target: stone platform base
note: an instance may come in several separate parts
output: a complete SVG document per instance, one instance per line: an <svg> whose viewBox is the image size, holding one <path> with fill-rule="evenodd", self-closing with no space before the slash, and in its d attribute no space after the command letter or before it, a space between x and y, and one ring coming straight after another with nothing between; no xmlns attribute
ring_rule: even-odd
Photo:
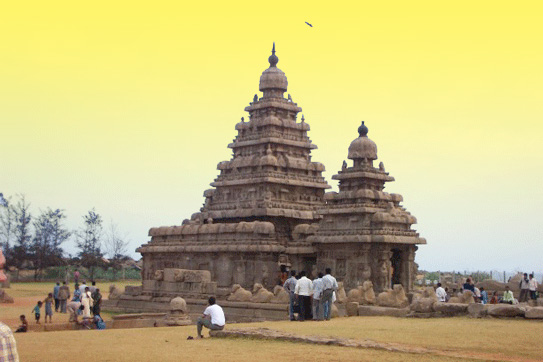
<svg viewBox="0 0 543 362"><path fill-rule="evenodd" d="M371 306L358 306L358 316L387 316L402 317L406 317L409 312L409 308L393 308L389 307Z"/></svg>
<svg viewBox="0 0 543 362"><path fill-rule="evenodd" d="M284 320L288 319L288 304L283 304L261 303L241 302L220 301L216 302L223 308L228 323L237 322L251 322L269 320ZM103 301L102 310L113 312L136 313L165 313L169 312L169 297L163 301L151 300L147 301L141 300L128 300L124 299ZM190 317L194 321L199 317L207 306L207 300L193 299L185 299Z"/></svg>

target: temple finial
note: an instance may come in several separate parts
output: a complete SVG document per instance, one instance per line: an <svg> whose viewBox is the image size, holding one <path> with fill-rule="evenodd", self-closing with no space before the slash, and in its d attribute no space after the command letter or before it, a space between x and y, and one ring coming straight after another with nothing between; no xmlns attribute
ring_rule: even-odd
<svg viewBox="0 0 543 362"><path fill-rule="evenodd" d="M275 54L275 43L274 41L272 51L272 55L270 56L268 60L270 64L270 67L275 67L279 60L277 56Z"/></svg>
<svg viewBox="0 0 543 362"><path fill-rule="evenodd" d="M358 129L359 137L367 137L368 130L367 125L366 127L363 120L362 123L360 127Z"/></svg>

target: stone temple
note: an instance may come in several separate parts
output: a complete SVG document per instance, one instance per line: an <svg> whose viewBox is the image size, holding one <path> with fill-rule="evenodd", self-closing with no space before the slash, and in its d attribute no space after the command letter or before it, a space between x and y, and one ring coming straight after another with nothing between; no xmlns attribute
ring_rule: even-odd
<svg viewBox="0 0 543 362"><path fill-rule="evenodd" d="M427 243L411 227L417 220L401 206L402 196L384 192L385 183L395 180L385 170L381 162L376 168L377 145L367 137L368 129L363 123L358 129L359 136L349 145L348 154L351 164L345 162L333 179L339 181L339 192L324 193L330 187L321 174L325 169L322 163L312 161L311 151L317 148L308 137L309 126L302 117L297 119L301 109L289 96L285 98L288 83L285 75L277 66L278 60L273 48L268 68L261 74L259 88L263 97L256 96L245 110L249 113L248 121L241 120L235 127L237 135L229 147L233 152L232 159L218 163L219 175L204 193L205 203L201 210L178 226L151 228L149 234L152 240L136 250L143 255L142 288L138 293L141 298L170 297L213 293L225 297L235 283L250 290L256 282L271 290L279 281L280 270L286 267L315 274L328 266L345 288L353 288L370 279L376 291L381 291L401 283L407 292L412 288L415 270L414 258L417 245ZM172 283L185 277L167 276L178 269L206 271L203 277L183 287L175 287Z"/></svg>

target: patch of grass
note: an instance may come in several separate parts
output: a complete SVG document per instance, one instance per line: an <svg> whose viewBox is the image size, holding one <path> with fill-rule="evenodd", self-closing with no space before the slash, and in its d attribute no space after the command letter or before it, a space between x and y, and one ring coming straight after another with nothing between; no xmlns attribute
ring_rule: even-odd
<svg viewBox="0 0 543 362"><path fill-rule="evenodd" d="M436 357L394 353L382 351L282 342L245 339L220 339L208 338L201 340L186 340L189 335L195 336L195 326L180 327L92 331L74 331L20 334L16 336L21 361L31 362L38 361L43 362L68 360L80 354L82 346L90 353L89 357L98 361L122 362L127 361L181 361L206 362L210 360L243 362L266 361L296 362L309 360L318 362L347 361L396 361L419 362L435 361ZM462 361L457 358L440 358L441 361ZM46 350L37 346L47 346Z"/></svg>
<svg viewBox="0 0 543 362"><path fill-rule="evenodd" d="M196 336L196 326L95 331L30 332L16 336L22 361L56 361L67 360L81 352L81 348L93 352L92 358L101 361L145 361L149 360L164 361L206 361L213 359L236 361L274 360L285 362L304 360L325 361L462 361L462 358L431 355L415 355L374 350L273 341L244 339L220 339L186 340L189 335ZM269 328L302 335L320 335L399 344L462 353L472 353L480 358L526 361L531 360L543 360L543 353L540 346L540 339L543 334L543 322L518 319L481 319L461 318L415 319L384 317L353 317L335 319L325 322L299 322L281 321L231 325L226 328L249 327ZM6 292L15 298L16 304L1 304L0 309L0 319L12 327L17 327L19 314L26 314L30 324L34 323L30 312L37 300L42 299L52 290L54 283L14 283ZM68 316L64 314L54 314L52 322L67 322ZM111 283L97 283L106 298ZM138 281L116 282L121 288L127 285L139 285ZM111 315L103 313L106 320Z"/></svg>

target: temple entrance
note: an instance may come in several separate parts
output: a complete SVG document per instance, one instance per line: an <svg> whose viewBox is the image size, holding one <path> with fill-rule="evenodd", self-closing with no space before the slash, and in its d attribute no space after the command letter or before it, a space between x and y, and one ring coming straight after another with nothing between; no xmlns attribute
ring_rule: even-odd
<svg viewBox="0 0 543 362"><path fill-rule="evenodd" d="M312 276L314 275L311 274L316 274L317 266L316 257L307 257L302 259L302 268L298 272L302 271L302 270L306 271L306 274L309 279L313 279L317 277L317 275Z"/></svg>
<svg viewBox="0 0 543 362"><path fill-rule="evenodd" d="M390 287L392 288L394 284L402 284L401 273L402 273L401 266L402 268L401 257L401 251L398 249L392 249L392 256L390 260L391 262L391 285Z"/></svg>

